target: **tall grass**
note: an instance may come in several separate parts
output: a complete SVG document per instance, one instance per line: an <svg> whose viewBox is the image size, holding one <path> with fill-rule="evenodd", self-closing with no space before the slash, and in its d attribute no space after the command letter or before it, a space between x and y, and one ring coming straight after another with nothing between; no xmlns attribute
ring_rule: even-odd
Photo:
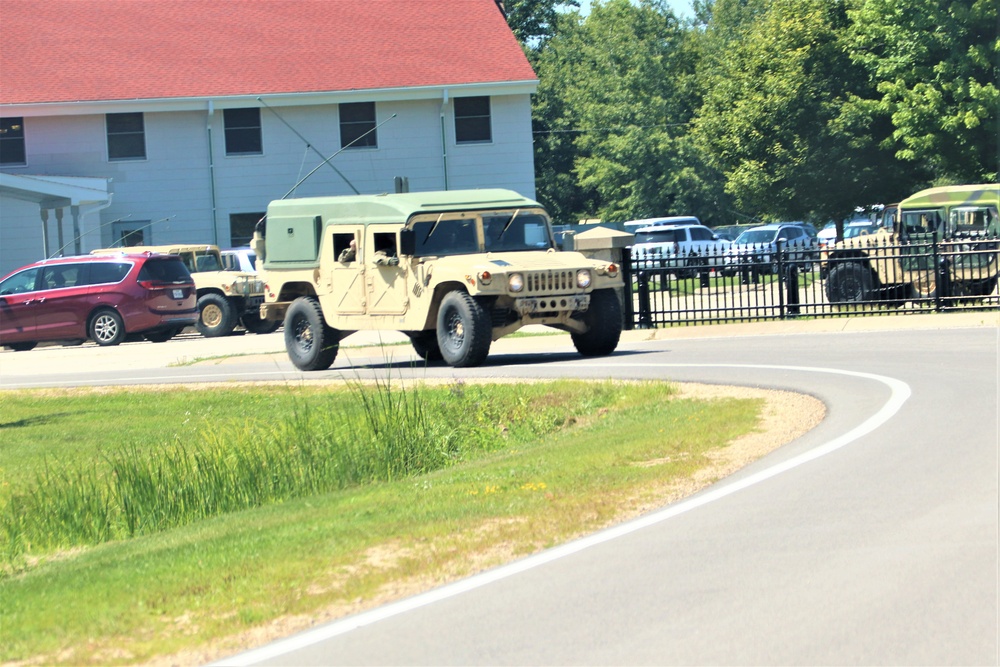
<svg viewBox="0 0 1000 667"><path fill-rule="evenodd" d="M190 443L178 442L153 451L133 443L124 444L100 461L83 466L45 466L26 490L13 494L0 509L0 549L8 572L19 568L25 554L37 554L153 533L214 516L352 486L389 481L438 469L514 441L553 432L599 406L610 404L617 393L612 384L587 385L576 383L571 391L552 392L552 387L508 386L395 387L387 379L369 385L355 381L349 394L333 394L323 403L296 401L287 413L204 427Z"/></svg>

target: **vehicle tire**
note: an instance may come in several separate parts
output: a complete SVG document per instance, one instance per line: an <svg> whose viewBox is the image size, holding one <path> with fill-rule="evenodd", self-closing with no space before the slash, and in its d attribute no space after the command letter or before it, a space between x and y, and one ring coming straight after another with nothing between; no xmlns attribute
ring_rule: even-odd
<svg viewBox="0 0 1000 667"><path fill-rule="evenodd" d="M622 319L621 308L617 295L613 289L594 290L591 295L590 304L582 319L588 328L587 332L571 335L572 340L579 353L585 356L604 356L612 353L618 345L622 329Z"/></svg>
<svg viewBox="0 0 1000 667"><path fill-rule="evenodd" d="M241 318L241 323L248 332L256 334L268 334L277 330L281 325L281 321L275 321L262 319L257 313L245 313Z"/></svg>
<svg viewBox="0 0 1000 667"><path fill-rule="evenodd" d="M126 334L124 322L119 313L110 309L103 309L94 314L91 319L88 330L91 339L101 346L112 346L120 344L125 338Z"/></svg>
<svg viewBox="0 0 1000 667"><path fill-rule="evenodd" d="M199 318L196 324L197 330L205 337L218 337L228 335L233 331L237 322L237 315L230 301L222 295L214 293L209 293L201 296L197 302L199 313Z"/></svg>
<svg viewBox="0 0 1000 667"><path fill-rule="evenodd" d="M436 331L419 331L410 334L411 341L416 354L426 361L438 361L443 359L440 347L438 341Z"/></svg>
<svg viewBox="0 0 1000 667"><path fill-rule="evenodd" d="M492 327L488 312L468 293L456 290L447 293L442 300L438 311L436 337L442 359L449 365L455 367L470 367L480 365L488 356L492 340Z"/></svg>
<svg viewBox="0 0 1000 667"><path fill-rule="evenodd" d="M870 270L856 262L846 262L830 268L826 286L826 294L830 303L857 303L871 300L873 293L873 279Z"/></svg>
<svg viewBox="0 0 1000 667"><path fill-rule="evenodd" d="M3 346L16 352L29 351L33 349L37 346L37 342L18 342L6 344Z"/></svg>
<svg viewBox="0 0 1000 667"><path fill-rule="evenodd" d="M145 333L144 337L147 341L155 343L160 343L168 341L181 331L178 329L166 329L168 330L163 330Z"/></svg>
<svg viewBox="0 0 1000 667"><path fill-rule="evenodd" d="M308 371L326 370L333 364L339 349L339 336L337 331L326 324L319 303L314 298L298 297L287 310L284 322L284 338L287 352L292 363L301 370Z"/></svg>

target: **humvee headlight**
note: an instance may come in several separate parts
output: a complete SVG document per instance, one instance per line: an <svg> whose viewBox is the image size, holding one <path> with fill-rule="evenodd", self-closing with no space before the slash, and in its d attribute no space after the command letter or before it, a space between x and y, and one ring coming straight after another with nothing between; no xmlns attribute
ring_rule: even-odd
<svg viewBox="0 0 1000 667"><path fill-rule="evenodd" d="M508 278L508 287L511 292L521 292L524 288L524 281L523 276L519 273L512 273Z"/></svg>
<svg viewBox="0 0 1000 667"><path fill-rule="evenodd" d="M576 277L577 287L584 289L588 288L591 284L591 277L590 270L582 269L577 272Z"/></svg>
<svg viewBox="0 0 1000 667"><path fill-rule="evenodd" d="M482 271L479 275L479 280L481 285L489 285L492 281L492 274L488 271Z"/></svg>

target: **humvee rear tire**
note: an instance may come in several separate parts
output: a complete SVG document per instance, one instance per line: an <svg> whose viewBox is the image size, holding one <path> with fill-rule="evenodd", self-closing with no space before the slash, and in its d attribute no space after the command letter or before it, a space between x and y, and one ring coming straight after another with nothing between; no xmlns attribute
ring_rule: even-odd
<svg viewBox="0 0 1000 667"><path fill-rule="evenodd" d="M245 313L241 318L241 323L248 332L256 334L268 334L277 330L282 322L276 321L262 319L257 313Z"/></svg>
<svg viewBox="0 0 1000 667"><path fill-rule="evenodd" d="M237 314L229 300L220 294L210 293L201 296L197 302L200 317L196 323L197 330L205 337L218 337L228 335L233 331L237 322Z"/></svg>
<svg viewBox="0 0 1000 667"><path fill-rule="evenodd" d="M622 319L621 308L617 295L613 289L596 290L591 294L589 308L583 315L582 320L587 326L588 330L584 333L571 335L572 340L579 353L585 356L604 356L612 353L618 345L622 329Z"/></svg>
<svg viewBox="0 0 1000 667"><path fill-rule="evenodd" d="M873 295L873 281L871 271L857 262L850 261L845 263L838 264L830 268L826 285L826 292L829 302L834 304L843 303L858 303L871 300Z"/></svg>
<svg viewBox="0 0 1000 667"><path fill-rule="evenodd" d="M284 339L289 358L296 367L304 371L326 370L331 366L339 350L339 333L325 323L319 303L314 298L298 297L287 310L284 322Z"/></svg>
<svg viewBox="0 0 1000 667"><path fill-rule="evenodd" d="M427 361L438 361L443 359L437 338L437 331L421 331L411 333L410 336L413 347L418 356Z"/></svg>
<svg viewBox="0 0 1000 667"><path fill-rule="evenodd" d="M448 365L455 367L470 367L480 365L488 356L492 340L492 329L490 317L486 310L468 293L456 290L447 293L442 300L438 311L436 337L441 356Z"/></svg>

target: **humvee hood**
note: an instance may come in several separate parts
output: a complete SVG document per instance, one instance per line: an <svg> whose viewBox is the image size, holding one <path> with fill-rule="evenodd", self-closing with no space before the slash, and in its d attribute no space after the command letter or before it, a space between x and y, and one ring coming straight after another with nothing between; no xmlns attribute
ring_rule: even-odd
<svg viewBox="0 0 1000 667"><path fill-rule="evenodd" d="M537 252L488 253L486 261L477 263L477 267L489 270L496 271L535 270L556 269L590 268L594 266L595 260L588 259L580 253L560 251L556 252L541 251Z"/></svg>

